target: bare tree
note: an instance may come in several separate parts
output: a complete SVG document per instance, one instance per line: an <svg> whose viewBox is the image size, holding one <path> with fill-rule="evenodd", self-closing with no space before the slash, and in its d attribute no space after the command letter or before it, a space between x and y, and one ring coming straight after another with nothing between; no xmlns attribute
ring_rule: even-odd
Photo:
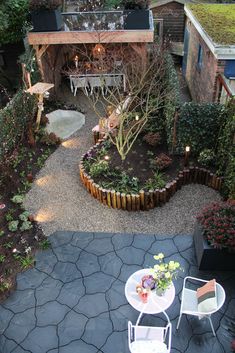
<svg viewBox="0 0 235 353"><path fill-rule="evenodd" d="M112 114L108 117L105 132L116 147L122 161L124 161L138 137L143 130L149 120L156 118L159 111L163 106L167 94L169 93L164 80L166 66L165 63L165 49L153 46L151 51L147 52L143 46L123 45L108 45L105 51L105 54L97 57L95 62L87 48L84 50L80 48L80 54L86 57L88 62L93 66L93 71L99 73L103 83L102 89L93 90L93 93L89 97L95 112L99 118L104 118L104 113L108 106ZM115 74L114 79L114 84L107 84L107 80L106 75L102 76L102 72L109 72ZM125 81L125 92L119 80L115 85L115 78L121 75ZM122 62L121 66L116 65Z"/></svg>

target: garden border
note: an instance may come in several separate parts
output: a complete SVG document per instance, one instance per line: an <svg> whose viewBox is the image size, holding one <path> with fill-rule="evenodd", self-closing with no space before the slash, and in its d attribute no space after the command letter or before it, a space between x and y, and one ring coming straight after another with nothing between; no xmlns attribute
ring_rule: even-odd
<svg viewBox="0 0 235 353"><path fill-rule="evenodd" d="M171 197L184 185L192 183L196 183L205 185L219 191L222 189L223 177L218 177L210 171L206 169L197 167L190 167L179 172L177 178L166 184L164 188L146 191L140 189L139 194L129 194L117 192L114 190L103 189L100 185L96 184L92 178L86 173L83 163L83 161L87 154L97 148L103 140L99 140L93 147L82 156L79 166L80 176L82 182L89 193L100 202L111 208L132 211L147 211L156 207L161 206L170 200Z"/></svg>

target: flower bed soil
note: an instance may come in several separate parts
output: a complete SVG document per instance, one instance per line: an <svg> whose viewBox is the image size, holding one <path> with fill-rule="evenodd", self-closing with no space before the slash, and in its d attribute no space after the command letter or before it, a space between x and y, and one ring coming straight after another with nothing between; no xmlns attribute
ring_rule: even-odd
<svg viewBox="0 0 235 353"><path fill-rule="evenodd" d="M15 287L15 275L23 269L19 261L12 255L17 254L23 257L27 257L26 249L31 248L29 255L33 257L36 250L42 246L42 242L46 239L42 231L30 215L28 220L32 221L32 228L25 231L18 230L14 232L8 230L8 222L5 217L10 212L14 220L18 220L19 215L25 211L20 204L13 203L11 200L14 195L22 194L22 191L27 192L30 187L29 181L33 181L35 175L40 170L46 159L56 148L53 146L47 146L38 142L36 146L30 147L26 141L24 142L17 151L15 151L11 157L11 161L19 159L19 155L23 148L25 151L25 157L20 160L18 165L14 167L4 168L4 174L5 178L3 178L3 166L0 166L1 179L0 190L0 204L6 206L2 209L0 209L0 254L4 261L0 262L0 302L6 298ZM10 288L4 289L3 287L7 283ZM17 251L12 252L15 248ZM28 172L30 167L30 174Z"/></svg>

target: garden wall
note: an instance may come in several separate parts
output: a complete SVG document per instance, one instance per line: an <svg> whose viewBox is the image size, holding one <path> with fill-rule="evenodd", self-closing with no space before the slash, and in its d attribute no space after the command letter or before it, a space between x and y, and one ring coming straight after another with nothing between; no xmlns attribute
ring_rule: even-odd
<svg viewBox="0 0 235 353"><path fill-rule="evenodd" d="M97 184L94 181L85 171L83 163L85 156L98 146L101 141L94 146L83 156L79 166L80 173L80 177L85 187L90 194L100 202L115 209L120 209L130 211L139 211L141 210L146 211L162 205L169 201L170 198L175 194L177 190L180 190L182 186L191 183L199 183L211 187L216 190L220 191L222 187L223 179L217 176L206 169L196 167L192 167L180 171L177 177L169 183L162 189L150 190L147 192L140 190L138 194L131 194L121 193L114 190L108 190L101 187Z"/></svg>

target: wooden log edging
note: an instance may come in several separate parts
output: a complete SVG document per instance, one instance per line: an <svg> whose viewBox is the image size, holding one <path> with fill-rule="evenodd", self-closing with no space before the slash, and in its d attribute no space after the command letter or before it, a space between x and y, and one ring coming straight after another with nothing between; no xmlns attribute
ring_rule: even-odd
<svg viewBox="0 0 235 353"><path fill-rule="evenodd" d="M113 190L109 190L102 188L97 184L94 181L86 172L83 164L88 152L91 152L93 148L95 148L104 140L99 140L99 142L83 156L79 165L79 171L81 180L88 192L101 203L111 208L132 211L146 211L162 205L169 201L172 196L184 185L192 183L196 183L205 185L221 192L223 181L223 177L218 177L207 169L196 167L191 167L178 172L178 176L173 180L165 185L165 187L161 189L149 190L148 191L140 190L138 194L126 194Z"/></svg>

